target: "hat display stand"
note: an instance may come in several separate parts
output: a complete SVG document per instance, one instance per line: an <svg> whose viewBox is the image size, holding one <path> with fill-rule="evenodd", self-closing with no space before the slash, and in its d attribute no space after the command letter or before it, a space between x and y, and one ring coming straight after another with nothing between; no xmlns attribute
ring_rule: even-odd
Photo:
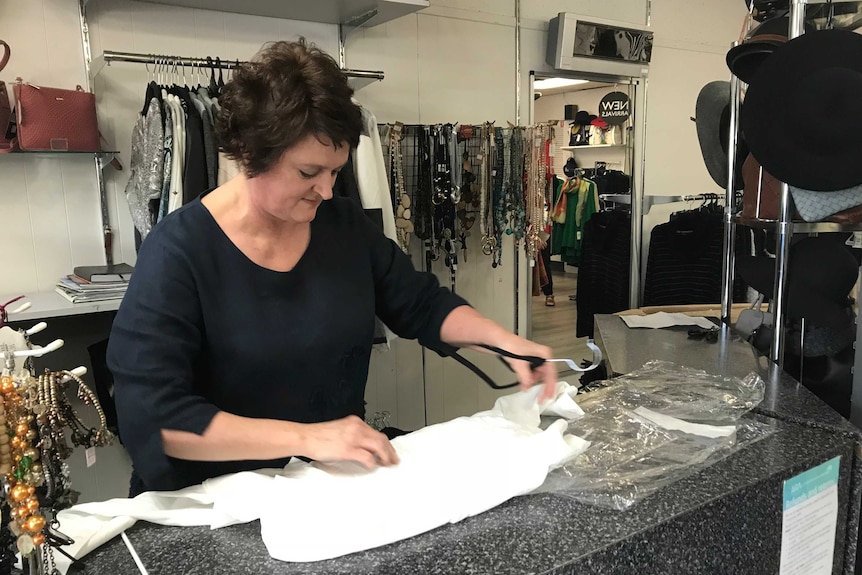
<svg viewBox="0 0 862 575"><path fill-rule="evenodd" d="M792 217L793 206L788 183L781 182L779 216L777 220L761 220L754 218L737 216L734 212L734 199L735 189L733 177L729 175L726 190L724 253L722 275L722 321L729 329L730 323L735 260L734 242L736 224L767 229L774 228L776 235L775 268L775 284L772 298L775 330L769 353L769 360L783 367L786 344L787 286L791 241L794 233L820 233L862 231L862 225L844 225L833 222L793 222ZM738 161L736 151L739 142L742 83L738 77L731 75L731 116L728 137L728 175L736 173ZM828 0L791 0L788 37L791 41L805 33L805 17L807 5L826 4ZM851 421L858 425L862 424L862 369L855 369L854 373ZM856 365L862 365L862 346L857 346ZM862 341L862 333L857 333L857 341ZM857 322L857 329L862 329L862 322Z"/></svg>

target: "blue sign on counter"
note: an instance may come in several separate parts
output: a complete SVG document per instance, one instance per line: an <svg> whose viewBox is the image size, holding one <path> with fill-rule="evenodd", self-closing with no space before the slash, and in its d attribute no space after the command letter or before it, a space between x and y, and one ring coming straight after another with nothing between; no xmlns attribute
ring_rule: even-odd
<svg viewBox="0 0 862 575"><path fill-rule="evenodd" d="M838 508L838 488L840 457L837 457L785 481L783 488L783 513L780 575L830 575L832 571Z"/></svg>

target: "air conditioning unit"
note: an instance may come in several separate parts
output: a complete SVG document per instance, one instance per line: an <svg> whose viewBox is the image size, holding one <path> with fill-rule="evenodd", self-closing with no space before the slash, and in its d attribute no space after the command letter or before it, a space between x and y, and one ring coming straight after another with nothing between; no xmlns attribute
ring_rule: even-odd
<svg viewBox="0 0 862 575"><path fill-rule="evenodd" d="M639 77L647 74L653 46L653 32L644 26L585 16L572 13L561 12L549 22L547 53L546 57L547 63L556 69L634 77Z"/></svg>

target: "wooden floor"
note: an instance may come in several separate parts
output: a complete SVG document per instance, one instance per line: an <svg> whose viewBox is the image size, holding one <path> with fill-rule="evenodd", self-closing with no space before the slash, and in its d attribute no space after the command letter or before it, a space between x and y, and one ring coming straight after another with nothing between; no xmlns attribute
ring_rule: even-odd
<svg viewBox="0 0 862 575"><path fill-rule="evenodd" d="M586 338L576 338L576 320L577 316L576 301L569 300L569 295L576 295L577 273L554 273L553 279L556 305L552 307L545 306L545 298L544 294L532 297L532 340L553 348L557 358L565 358L572 359L579 363L584 359L589 359L591 354L586 346Z"/></svg>

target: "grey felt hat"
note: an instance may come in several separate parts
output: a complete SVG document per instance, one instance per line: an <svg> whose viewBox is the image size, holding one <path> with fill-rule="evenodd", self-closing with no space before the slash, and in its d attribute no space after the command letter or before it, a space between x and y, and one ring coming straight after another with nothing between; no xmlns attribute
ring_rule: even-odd
<svg viewBox="0 0 862 575"><path fill-rule="evenodd" d="M728 134L730 119L730 84L726 81L714 81L707 84L701 89L696 102L696 115L695 120L698 139L706 167L710 175L719 187L726 188L728 176ZM740 137L737 149L737 189L740 189L742 184L741 169L743 161L748 154L748 148Z"/></svg>

